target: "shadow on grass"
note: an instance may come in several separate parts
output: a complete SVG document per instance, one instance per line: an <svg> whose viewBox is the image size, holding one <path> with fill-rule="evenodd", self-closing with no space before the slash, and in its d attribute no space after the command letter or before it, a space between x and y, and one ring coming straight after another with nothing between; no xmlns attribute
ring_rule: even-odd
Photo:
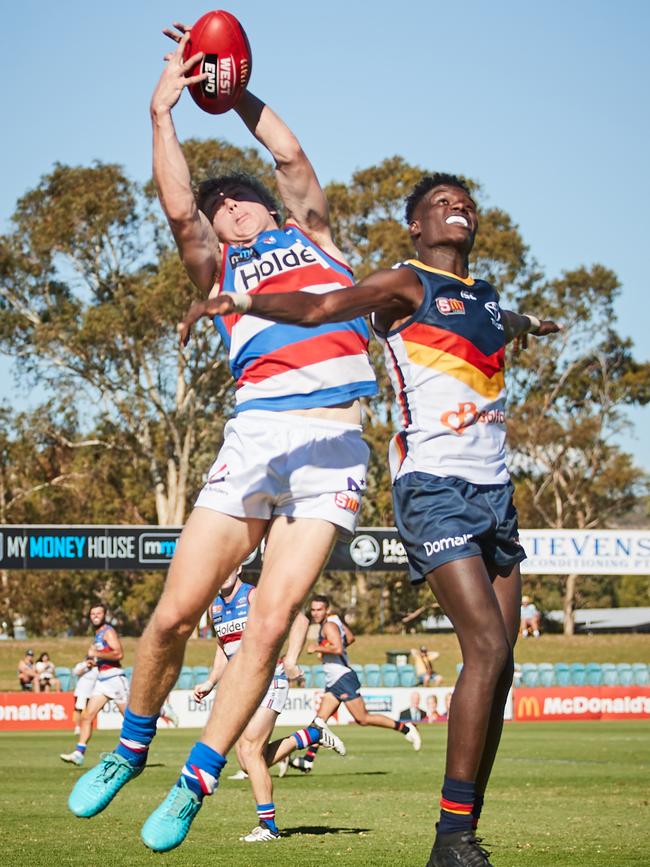
<svg viewBox="0 0 650 867"><path fill-rule="evenodd" d="M282 836L305 835L305 836L345 834L350 834L367 833L372 829L364 828L356 828L325 826L297 826L295 827L282 829Z"/></svg>
<svg viewBox="0 0 650 867"><path fill-rule="evenodd" d="M372 776L387 775L391 772L383 771L351 771L347 772L323 772L319 773L319 777L331 777L337 779L343 777L353 777ZM290 783L298 780L307 775L295 776L297 775L292 775L283 778L283 784Z"/></svg>

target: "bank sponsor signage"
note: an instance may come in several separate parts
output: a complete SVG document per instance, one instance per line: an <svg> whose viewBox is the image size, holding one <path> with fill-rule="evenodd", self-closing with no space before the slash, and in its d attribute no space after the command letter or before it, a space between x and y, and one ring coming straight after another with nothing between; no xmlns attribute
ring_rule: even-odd
<svg viewBox="0 0 650 867"><path fill-rule="evenodd" d="M50 730L69 730L73 728L74 699L73 693L41 693L21 692L1 692L0 697L0 732L9 731Z"/></svg>
<svg viewBox="0 0 650 867"><path fill-rule="evenodd" d="M430 705L430 695L435 695L437 707L440 711L440 722L445 720L450 701L448 696L454 692L452 688L438 687L434 689L378 688L365 688L361 690L369 712L384 713L397 720L402 712L410 707L414 693L418 694L418 703L425 711ZM277 724L293 727L307 726L318 713L324 692L317 689L291 688L286 703ZM202 728L207 721L214 701L216 690L201 702L195 701L192 690L174 690L166 701L171 708L180 728ZM109 702L98 716L98 729L121 729L121 716L114 702ZM345 725L355 722L343 703L329 723ZM161 718L158 723L159 728L169 728L171 724L168 719ZM506 712L506 719L510 716L511 706L509 702Z"/></svg>
<svg viewBox="0 0 650 867"><path fill-rule="evenodd" d="M650 719L650 687L553 687L546 688L514 689L514 721L532 721L599 720Z"/></svg>
<svg viewBox="0 0 650 867"><path fill-rule="evenodd" d="M5 525L0 528L2 539L2 555L0 559L0 568L29 569L94 569L109 570L147 568L141 561L139 538L151 528L142 527L112 526L29 525L25 526Z"/></svg>
<svg viewBox="0 0 650 867"><path fill-rule="evenodd" d="M166 568L171 561L181 530L177 527L74 525L1 525L0 530L0 569L88 569L109 570L132 569L155 570ZM589 530L521 530L520 539L528 555L521 568L525 574L650 574L650 531ZM360 528L351 541L336 543L326 568L330 570L398 572L408 569L406 552L395 528ZM250 572L260 571L263 555L263 545L251 552L245 563ZM439 541L423 539L423 545L431 548L452 546L462 537L450 537Z"/></svg>

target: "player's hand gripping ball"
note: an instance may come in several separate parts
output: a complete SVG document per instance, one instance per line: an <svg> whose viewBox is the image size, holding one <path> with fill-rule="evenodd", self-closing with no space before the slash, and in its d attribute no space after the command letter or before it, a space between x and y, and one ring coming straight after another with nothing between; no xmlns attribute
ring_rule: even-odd
<svg viewBox="0 0 650 867"><path fill-rule="evenodd" d="M193 76L206 73L207 79L189 86L190 95L200 108L211 114L220 114L232 109L242 95L249 81L252 68L252 57L248 39L239 21L227 11L217 10L206 13L192 27L184 52L184 61L201 51L205 56L187 74Z"/></svg>

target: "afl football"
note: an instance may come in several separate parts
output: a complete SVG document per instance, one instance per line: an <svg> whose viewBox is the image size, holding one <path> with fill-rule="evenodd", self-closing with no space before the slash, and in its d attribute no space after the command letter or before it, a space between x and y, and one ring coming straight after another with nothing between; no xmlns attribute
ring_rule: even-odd
<svg viewBox="0 0 650 867"><path fill-rule="evenodd" d="M200 51L205 56L189 71L188 76L207 74L206 79L188 87L193 99L200 108L211 114L220 114L229 110L238 102L248 83L252 67L251 51L247 36L238 20L229 12L222 10L207 12L193 25L184 52L184 61Z"/></svg>

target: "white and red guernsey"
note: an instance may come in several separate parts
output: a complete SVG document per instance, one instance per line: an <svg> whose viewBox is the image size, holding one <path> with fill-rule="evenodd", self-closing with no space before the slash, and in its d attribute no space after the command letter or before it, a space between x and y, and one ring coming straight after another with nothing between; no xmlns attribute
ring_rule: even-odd
<svg viewBox="0 0 650 867"><path fill-rule="evenodd" d="M221 595L217 595L213 602L211 609L212 620L215 633L220 640L228 660L232 658L239 648L248 619L251 601L250 597L255 585L242 583L238 590L230 600L226 601ZM286 678L282 663L278 663L274 674L275 678Z"/></svg>
<svg viewBox="0 0 650 867"><path fill-rule="evenodd" d="M213 319L228 350L231 370L236 382L236 411L255 410L285 411L332 406L377 393L375 376L367 356L369 333L365 319L359 317L351 321L309 327L275 322L248 315L233 314ZM304 291L319 294L351 286L354 282L350 269L327 254L295 225L288 222L283 228L262 232L253 245L246 247L224 246L220 291L257 294Z"/></svg>

